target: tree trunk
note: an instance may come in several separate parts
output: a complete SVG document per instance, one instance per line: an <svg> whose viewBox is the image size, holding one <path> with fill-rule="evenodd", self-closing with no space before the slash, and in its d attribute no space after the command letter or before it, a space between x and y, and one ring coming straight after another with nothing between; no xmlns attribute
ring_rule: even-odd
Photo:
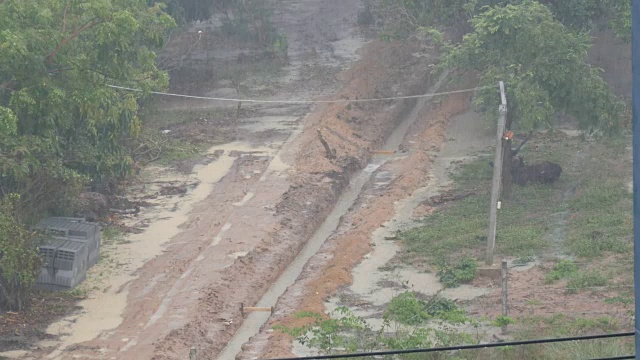
<svg viewBox="0 0 640 360"><path fill-rule="evenodd" d="M25 297L20 284L17 284L16 281L7 281L4 277L0 276L0 310L17 311L22 311L24 307L24 303Z"/></svg>

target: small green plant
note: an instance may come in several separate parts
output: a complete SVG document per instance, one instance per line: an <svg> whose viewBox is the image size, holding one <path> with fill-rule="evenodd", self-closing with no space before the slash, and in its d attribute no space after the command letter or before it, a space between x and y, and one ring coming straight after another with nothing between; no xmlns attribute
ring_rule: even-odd
<svg viewBox="0 0 640 360"><path fill-rule="evenodd" d="M569 293L574 293L580 290L593 287L599 287L606 286L608 282L608 279L597 271L589 271L574 275L568 282L566 288Z"/></svg>
<svg viewBox="0 0 640 360"><path fill-rule="evenodd" d="M571 260L560 260L553 268L552 271L547 274L545 278L545 283L552 283L561 279L570 277L578 272L578 268L576 264Z"/></svg>
<svg viewBox="0 0 640 360"><path fill-rule="evenodd" d="M477 267L476 261L470 258L464 258L452 266L445 263L440 268L437 274L441 283L448 288L458 287L461 284L470 282L475 278Z"/></svg>
<svg viewBox="0 0 640 360"><path fill-rule="evenodd" d="M535 261L535 257L531 256L523 256L525 257L520 257L516 259L515 259L513 263L516 265L525 265Z"/></svg>
<svg viewBox="0 0 640 360"><path fill-rule="evenodd" d="M76 298L83 299L87 297L88 292L86 289L82 288L75 288L70 290L69 291L68 289L67 294L74 298Z"/></svg>
<svg viewBox="0 0 640 360"><path fill-rule="evenodd" d="M537 299L528 299L526 302L527 305L532 306L538 306L543 304L543 302L541 300Z"/></svg>
<svg viewBox="0 0 640 360"><path fill-rule="evenodd" d="M428 301L418 299L414 292L405 292L393 298L384 313L384 318L390 320L407 325L419 325L424 323L431 319L437 319L455 323L462 323L467 320L463 311L452 301L439 296L435 296Z"/></svg>
<svg viewBox="0 0 640 360"><path fill-rule="evenodd" d="M278 34L272 42L271 44L271 48L273 52L278 58L282 60L286 60L288 56L289 43L286 34Z"/></svg>
<svg viewBox="0 0 640 360"><path fill-rule="evenodd" d="M494 325L498 327L504 327L509 325L515 323L515 320L508 316L504 316L500 315L502 316L497 316L493 322Z"/></svg>
<svg viewBox="0 0 640 360"><path fill-rule="evenodd" d="M280 331L293 337L302 344L311 348L317 348L326 354L330 354L334 353L335 349L342 349L353 352L358 350L369 349L371 345L370 340L375 337L375 333L363 318L356 316L346 307L338 307L332 314L335 318L328 317L322 314L310 312L301 312L295 315L297 318L310 320L308 324L300 327L291 328L279 325L274 326L274 330ZM352 335L357 333L357 337Z"/></svg>
<svg viewBox="0 0 640 360"><path fill-rule="evenodd" d="M384 313L385 319L389 319L407 325L418 325L424 322L430 318L430 316L426 310L426 302L419 300L416 296L414 292L406 292L397 296L392 299Z"/></svg>
<svg viewBox="0 0 640 360"><path fill-rule="evenodd" d="M411 326L407 328L391 328L391 320L385 317L382 326L377 330L373 330L369 324L361 317L356 316L347 307L339 307L329 317L324 315L310 312L303 312L295 315L299 318L309 319L309 324L292 328L280 325L274 326L274 330L280 331L293 337L299 342L307 347L316 349L325 354L337 354L359 352L366 352L376 350L395 350L477 343L472 337L447 326L437 329ZM443 309L450 309L452 305L449 301L434 297L432 302L421 302L428 309L431 303L435 313L448 313ZM409 300L416 294L406 293L397 304L405 303ZM412 307L421 301L410 301Z"/></svg>
<svg viewBox="0 0 640 360"><path fill-rule="evenodd" d="M618 296L616 297L608 298L603 301L607 304L617 304L630 305L634 303L634 298L632 297L626 297Z"/></svg>

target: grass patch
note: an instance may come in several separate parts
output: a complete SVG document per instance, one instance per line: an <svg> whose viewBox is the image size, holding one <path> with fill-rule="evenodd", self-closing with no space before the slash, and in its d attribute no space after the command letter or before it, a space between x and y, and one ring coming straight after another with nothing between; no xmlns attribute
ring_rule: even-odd
<svg viewBox="0 0 640 360"><path fill-rule="evenodd" d="M108 241L117 240L123 237L124 235L120 228L119 229L117 226L109 225L101 228L101 238L104 240Z"/></svg>
<svg viewBox="0 0 640 360"><path fill-rule="evenodd" d="M170 165L176 162L194 159L202 156L209 147L209 145L202 143L192 143L187 141L183 141L175 139L167 139L163 144L163 150L159 163L163 165Z"/></svg>
<svg viewBox="0 0 640 360"><path fill-rule="evenodd" d="M608 278L596 271L587 271L578 273L571 277L567 283L567 291L571 293L575 293L583 289L594 287L601 287L606 286L608 282Z"/></svg>
<svg viewBox="0 0 640 360"><path fill-rule="evenodd" d="M384 312L384 318L401 324L414 326L423 324L432 319L438 319L454 323L462 323L466 321L466 317L463 310L458 307L453 301L436 296L428 300L419 299L414 292L405 292L393 298Z"/></svg>
<svg viewBox="0 0 640 360"><path fill-rule="evenodd" d="M556 264L553 268L545 277L545 283L552 283L561 279L570 277L574 275L578 272L578 267L573 261L569 260L562 260Z"/></svg>
<svg viewBox="0 0 640 360"><path fill-rule="evenodd" d="M405 251L410 254L426 256L437 261L443 261L451 258L453 254L468 254L485 246L488 226L489 193L491 176L491 170L484 157L468 164L462 165L459 172L451 176L456 184L456 191L476 190L476 195L465 198L441 209L423 220L423 225L400 234L405 244ZM548 231L547 217L565 206L554 196L557 190L550 186L515 187L516 196L506 204L500 215L496 240L498 253L506 256L532 257L541 254L549 245L544 236Z"/></svg>
<svg viewBox="0 0 640 360"><path fill-rule="evenodd" d="M543 302L541 300L537 299L528 299L527 301L526 299L526 304L530 306L538 306L543 305Z"/></svg>
<svg viewBox="0 0 640 360"><path fill-rule="evenodd" d="M585 258L594 258L610 253L629 253L631 248L632 224L632 195L627 192L625 179L630 180L630 159L619 154L625 151L628 138L607 143L596 143L568 137L558 133L538 136L526 147L536 149L523 153L528 164L544 160L558 162L563 168L562 176L555 184L523 187L514 186L512 199L503 202L502 209L499 213L496 241L496 253L500 256L530 258L543 255L552 249ZM417 258L427 258L432 264L480 254L485 250L488 225L488 216L492 171L488 164L490 157L484 156L458 167L451 175L454 185L452 192L475 192L473 196L443 206L422 221L421 225L401 234L407 261Z"/></svg>
<svg viewBox="0 0 640 360"><path fill-rule="evenodd" d="M468 249L473 249L486 242L486 233L487 223L486 212L488 201L488 196L472 196L460 201L453 206L437 212L425 219L421 227L412 229L402 234L402 238L406 246L406 251L410 254L424 255L437 259L446 259L449 254Z"/></svg>
<svg viewBox="0 0 640 360"><path fill-rule="evenodd" d="M200 159L212 145L223 143L228 140L229 136L228 130L231 125L236 123L236 110L231 108L202 110L180 109L167 109L154 106L156 102L152 102L142 110L141 118L143 119L144 129L139 146L134 154L143 164L153 160L163 166L170 166L180 162Z"/></svg>
<svg viewBox="0 0 640 360"><path fill-rule="evenodd" d="M542 359L568 359L566 360L591 359L626 356L632 354L634 350L631 341L627 340L613 339L599 340L581 343L578 344L574 343L556 344L548 346L547 355Z"/></svg>
<svg viewBox="0 0 640 360"><path fill-rule="evenodd" d="M464 258L454 264L442 264L437 274L441 283L447 288L451 288L459 286L461 284L471 282L475 278L477 267L476 261L470 258Z"/></svg>
<svg viewBox="0 0 640 360"><path fill-rule="evenodd" d="M611 317L605 316L594 318L572 318L561 314L557 314L549 317L537 316L526 317L518 319L518 323L525 326L516 332L515 337L521 339L528 339L546 337L558 337L581 336L606 333L613 333L621 330L621 326L617 320Z"/></svg>
<svg viewBox="0 0 640 360"><path fill-rule="evenodd" d="M125 244L130 243L125 234L121 229L116 226L110 225L102 228L101 237L106 244L112 242L118 244ZM102 261L108 258L105 253L102 256Z"/></svg>
<svg viewBox="0 0 640 360"><path fill-rule="evenodd" d="M632 195L627 192L622 181L613 180L605 182L590 181L570 203L571 209L576 213L570 223L570 229L567 243L570 250L578 256L589 258L602 256L607 252L624 253L631 250L631 242L633 218L632 213Z"/></svg>
<svg viewBox="0 0 640 360"><path fill-rule="evenodd" d="M570 360L599 359L606 358L626 356L634 353L634 345L632 339L606 339L600 340L535 345L499 348L486 350L470 351L466 351L456 355L455 359L474 360L559 360L557 359Z"/></svg>

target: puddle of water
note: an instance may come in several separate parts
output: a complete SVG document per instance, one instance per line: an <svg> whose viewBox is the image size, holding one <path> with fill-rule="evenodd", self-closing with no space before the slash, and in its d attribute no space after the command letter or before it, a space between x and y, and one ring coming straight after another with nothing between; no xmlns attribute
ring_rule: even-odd
<svg viewBox="0 0 640 360"><path fill-rule="evenodd" d="M244 205L256 195L252 192L247 192L243 199L239 202L234 203L233 205L239 207Z"/></svg>
<svg viewBox="0 0 640 360"><path fill-rule="evenodd" d="M23 350L12 350L14 351L0 352L0 358L15 359L25 359L28 353L27 351Z"/></svg>
<svg viewBox="0 0 640 360"><path fill-rule="evenodd" d="M210 245L212 247L217 245L222 239L223 234L231 228L232 224L230 223L225 223L225 224L214 238Z"/></svg>

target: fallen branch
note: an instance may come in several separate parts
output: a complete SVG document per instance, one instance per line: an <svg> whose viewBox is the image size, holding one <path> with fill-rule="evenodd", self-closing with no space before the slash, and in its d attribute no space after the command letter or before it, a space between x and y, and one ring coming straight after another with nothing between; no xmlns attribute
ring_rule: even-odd
<svg viewBox="0 0 640 360"><path fill-rule="evenodd" d="M333 151L323 137L321 131L317 128L318 137L320 141L324 147L326 152L326 158L330 160L336 159L336 155L334 149Z"/></svg>

